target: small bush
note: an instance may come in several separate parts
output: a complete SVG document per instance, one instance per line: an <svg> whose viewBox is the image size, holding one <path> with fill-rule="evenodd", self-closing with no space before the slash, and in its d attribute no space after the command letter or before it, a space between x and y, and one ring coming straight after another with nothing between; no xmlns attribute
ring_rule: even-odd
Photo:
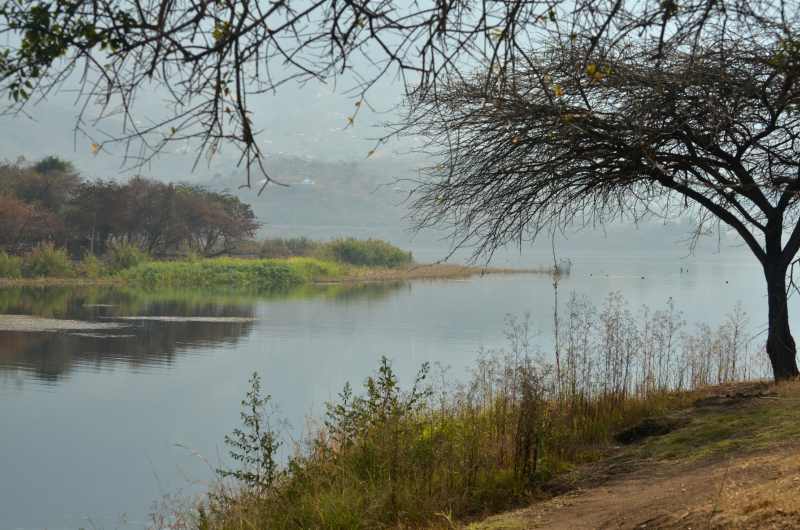
<svg viewBox="0 0 800 530"><path fill-rule="evenodd" d="M135 267L148 261L149 257L147 253L141 250L137 246L127 243L116 243L111 246L106 259L109 270L114 273Z"/></svg>
<svg viewBox="0 0 800 530"><path fill-rule="evenodd" d="M102 260L101 260L91 252L86 252L77 267L77 271L80 276L91 279L95 279L104 276L106 272L106 267Z"/></svg>
<svg viewBox="0 0 800 530"><path fill-rule="evenodd" d="M364 240L359 240L352 238L333 240L323 245L319 252L321 256L344 263L358 266L381 267L397 267L410 264L413 260L412 254L401 249L385 241L372 239Z"/></svg>
<svg viewBox="0 0 800 530"><path fill-rule="evenodd" d="M0 250L0 278L19 278L22 274L22 261L20 257L12 256Z"/></svg>
<svg viewBox="0 0 800 530"><path fill-rule="evenodd" d="M66 251L55 247L52 243L43 243L38 246L29 254L24 258L22 270L24 276L29 277L69 277L74 275L74 267Z"/></svg>

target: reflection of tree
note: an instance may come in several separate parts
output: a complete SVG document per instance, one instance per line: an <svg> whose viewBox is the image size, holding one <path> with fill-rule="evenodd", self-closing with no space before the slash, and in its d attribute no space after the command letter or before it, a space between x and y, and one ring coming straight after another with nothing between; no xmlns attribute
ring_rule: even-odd
<svg viewBox="0 0 800 530"><path fill-rule="evenodd" d="M200 293L169 291L152 292L104 287L78 288L58 287L25 287L23 288L0 289L0 314L27 314L44 317L90 320L102 316L151 314L155 315L242 316L237 312L252 304L253 300L235 296L216 296ZM224 312L232 311L231 315Z"/></svg>
<svg viewBox="0 0 800 530"><path fill-rule="evenodd" d="M11 288L0 289L0 314L30 314L45 317L59 317L67 314L70 301L70 290L64 289Z"/></svg>
<svg viewBox="0 0 800 530"><path fill-rule="evenodd" d="M402 282L364 284L308 285L289 291L257 294L235 293L212 293L197 291L146 291L112 288L28 288L0 289L0 314L24 314L47 317L108 321L121 316L160 316L213 317L202 321L148 320L123 322L128 327L96 332L43 332L39 333L0 331L0 371L28 370L39 380L55 382L78 366L106 367L123 362L131 368L171 364L178 353L200 348L225 347L235 344L252 330L254 321L212 321L220 317L254 318L257 303L272 300L321 299L346 304L363 300L374 301L386 298L406 284Z"/></svg>
<svg viewBox="0 0 800 530"><path fill-rule="evenodd" d="M159 321L132 321L128 327L95 333L87 332L46 332L40 333L0 332L0 371L21 369L33 372L38 379L55 381L78 365L90 365L98 368L121 362L133 367L170 364L179 352L202 347L223 346L233 344L252 330L253 321L205 321L201 322ZM109 289L17 289L0 291L0 312L62 317L87 320L123 315L229 317L253 318L256 307L251 303L223 303L213 299L202 302L199 298L188 299L148 298L146 294Z"/></svg>
<svg viewBox="0 0 800 530"><path fill-rule="evenodd" d="M231 345L250 332L254 322L171 322L150 321L141 323L133 323L131 327L97 333L52 332L44 333L0 332L0 370L22 369L33 372L38 379L55 381L78 365L101 367L122 362L131 367L138 367L171 364L177 353L197 348Z"/></svg>

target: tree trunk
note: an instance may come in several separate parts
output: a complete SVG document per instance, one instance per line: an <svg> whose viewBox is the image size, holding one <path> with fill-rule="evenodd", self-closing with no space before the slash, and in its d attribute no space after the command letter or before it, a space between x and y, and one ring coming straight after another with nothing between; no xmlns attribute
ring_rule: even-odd
<svg viewBox="0 0 800 530"><path fill-rule="evenodd" d="M791 379L800 376L796 359L796 347L789 325L786 283L787 268L782 265L768 264L765 269L768 293L768 335L766 349L772 365L774 377L776 381Z"/></svg>

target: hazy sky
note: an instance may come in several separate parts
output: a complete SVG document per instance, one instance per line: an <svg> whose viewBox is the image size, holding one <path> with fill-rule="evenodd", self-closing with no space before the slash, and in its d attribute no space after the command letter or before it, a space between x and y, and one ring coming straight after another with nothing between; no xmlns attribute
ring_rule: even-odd
<svg viewBox="0 0 800 530"><path fill-rule="evenodd" d="M347 127L347 118L355 111L354 98L346 92L354 84L346 78L341 79L338 85L310 82L304 86L286 84L275 95L262 95L250 98L250 107L254 113L256 128L263 131L258 138L266 155L284 155L308 157L331 161L363 160L375 144L374 139L384 131L379 125L397 116L396 107L400 102L402 90L399 81L388 77L374 87L368 100L376 109L362 108L353 126ZM73 134L79 109L71 86L67 87L46 101L27 109L28 115L4 116L0 118L0 126L5 134L5 140L0 147L0 157L13 160L19 156L34 159L53 154L72 160L85 175L92 177L110 177L130 175L120 171L123 149L115 145L95 155L91 153L91 140L84 136ZM177 171L184 181L189 174L196 152L196 145L175 145L148 168L143 169L141 173L162 178L174 178ZM158 89L139 95L137 120L141 123L163 118L169 111L168 103ZM227 175L236 168L237 150L227 145L210 164L202 162L195 171L199 178L219 172ZM393 151L408 151L405 143L396 141L375 153L376 158L392 156ZM119 120L112 118L101 123L95 131L99 136L105 131L119 131Z"/></svg>

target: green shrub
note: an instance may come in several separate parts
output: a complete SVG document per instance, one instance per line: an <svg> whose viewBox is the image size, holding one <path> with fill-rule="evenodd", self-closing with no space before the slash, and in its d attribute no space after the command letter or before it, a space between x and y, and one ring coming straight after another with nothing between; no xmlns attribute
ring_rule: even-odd
<svg viewBox="0 0 800 530"><path fill-rule="evenodd" d="M29 277L70 277L74 275L74 267L66 251L55 247L52 243L43 243L36 247L24 258L22 270L24 276Z"/></svg>
<svg viewBox="0 0 800 530"><path fill-rule="evenodd" d="M101 260L91 252L86 252L77 267L77 271L79 275L86 278L95 279L104 276L106 272L106 267L102 260Z"/></svg>
<svg viewBox="0 0 800 530"><path fill-rule="evenodd" d="M0 250L0 278L19 278L22 274L22 261L20 257L12 256Z"/></svg>
<svg viewBox="0 0 800 530"><path fill-rule="evenodd" d="M381 267L397 267L413 263L412 254L384 241L375 239L359 240L351 238L333 240L323 245L319 252L320 256L335 260L344 263L358 266Z"/></svg>
<svg viewBox="0 0 800 530"><path fill-rule="evenodd" d="M284 261L298 274L306 281L312 281L321 279L334 278L344 274L344 269L339 263L306 257L293 257Z"/></svg>
<svg viewBox="0 0 800 530"><path fill-rule="evenodd" d="M125 243L116 243L111 245L106 260L108 267L112 273L116 273L128 269L135 267L148 261L149 257L147 253L143 251L133 244Z"/></svg>

